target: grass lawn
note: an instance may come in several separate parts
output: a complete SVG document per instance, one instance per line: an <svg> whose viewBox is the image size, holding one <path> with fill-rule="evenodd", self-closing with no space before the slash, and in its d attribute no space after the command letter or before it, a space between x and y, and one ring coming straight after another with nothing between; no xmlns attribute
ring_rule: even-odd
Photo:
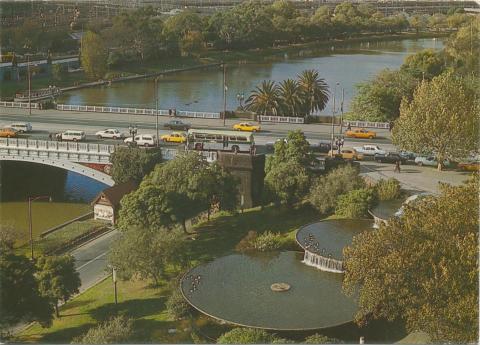
<svg viewBox="0 0 480 345"><path fill-rule="evenodd" d="M181 343L192 343L191 333L194 328L195 333L211 344L221 334L230 328L220 325L195 311L191 320L172 321L165 310L165 302L170 293L169 281L165 280L159 288L149 287L149 282L135 281L118 282L119 305L115 307L113 300L113 289L111 279L108 279L70 301L61 308L61 317L54 320L52 327L43 329L36 324L16 336L15 342L70 343L73 338L82 334L98 322L109 318L117 313L126 315L136 319L135 328L137 332L130 342ZM192 264L203 262L232 252L236 244L251 230L261 233L268 230L287 234L294 231L303 225L319 218L319 214L310 208L290 209L267 207L263 211L258 208L248 210L239 215L220 215L207 222L197 225L193 241L189 242L190 246L189 252ZM168 330L176 328L176 333L169 334ZM178 274L172 273L172 279Z"/></svg>

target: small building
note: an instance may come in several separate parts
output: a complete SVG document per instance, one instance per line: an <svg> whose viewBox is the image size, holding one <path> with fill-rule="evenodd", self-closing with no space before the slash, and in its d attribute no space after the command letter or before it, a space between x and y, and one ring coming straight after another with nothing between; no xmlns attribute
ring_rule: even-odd
<svg viewBox="0 0 480 345"><path fill-rule="evenodd" d="M97 196L92 202L94 209L94 219L110 221L112 225L115 224L119 209L121 198L122 200L123 196L137 189L137 184L132 181L124 183L118 184L111 187L105 189L97 195Z"/></svg>

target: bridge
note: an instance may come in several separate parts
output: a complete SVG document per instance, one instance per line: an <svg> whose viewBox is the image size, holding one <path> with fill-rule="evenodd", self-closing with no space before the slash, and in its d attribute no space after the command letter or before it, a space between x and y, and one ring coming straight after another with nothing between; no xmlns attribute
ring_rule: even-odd
<svg viewBox="0 0 480 345"><path fill-rule="evenodd" d="M116 145L111 145L71 142L62 142L43 140L37 140L10 138L0 138L0 160L9 161L21 161L42 164L57 167L83 175L110 186L114 186L114 182L110 175L111 169L110 155L114 152ZM175 148L170 148L162 147L162 159L167 160L173 159L179 151Z"/></svg>

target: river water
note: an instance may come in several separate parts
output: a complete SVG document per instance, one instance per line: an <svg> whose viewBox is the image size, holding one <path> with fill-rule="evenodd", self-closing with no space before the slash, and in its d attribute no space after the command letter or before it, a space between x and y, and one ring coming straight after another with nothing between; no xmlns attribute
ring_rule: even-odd
<svg viewBox="0 0 480 345"><path fill-rule="evenodd" d="M239 106L237 95L244 94L245 98L263 80L280 81L289 78L294 78L305 69L317 69L330 87L332 96L328 105L320 114L332 114L334 85L339 82L336 91L337 114L341 100L341 89L344 88L344 111L348 111L350 101L356 92L355 85L371 78L383 68L396 69L403 63L406 56L428 48L440 49L444 46L440 39L409 39L388 41L364 42L327 48L306 48L263 57L263 61L258 63L259 57L255 57L255 62L239 64L230 64L227 68L227 109L232 110ZM165 76L159 80L158 96L160 109L171 109L195 111L221 111L223 107L223 73L220 67L178 73ZM59 103L135 107L154 107L154 90L153 79L142 79L99 87L78 90L61 95Z"/></svg>

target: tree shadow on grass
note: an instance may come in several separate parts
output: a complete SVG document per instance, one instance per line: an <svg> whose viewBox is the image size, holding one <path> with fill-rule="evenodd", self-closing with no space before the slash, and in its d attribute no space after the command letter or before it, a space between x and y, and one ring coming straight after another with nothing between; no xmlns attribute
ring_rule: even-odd
<svg viewBox="0 0 480 345"><path fill-rule="evenodd" d="M40 341L42 343L59 343L63 344L71 342L73 338L84 335L91 327L95 326L95 324L88 323L90 324L85 324L80 326L67 328L63 328L57 331L45 334Z"/></svg>
<svg viewBox="0 0 480 345"><path fill-rule="evenodd" d="M116 305L113 303L108 303L101 306L90 311L91 316L98 321L105 321L116 315L124 315L128 317L136 319L161 313L165 308L166 297L157 297L159 298L138 299L134 299L121 302Z"/></svg>
<svg viewBox="0 0 480 345"><path fill-rule="evenodd" d="M93 302L93 300L74 300L76 299L67 302L67 303L60 307L60 315L63 316L68 316L68 312L71 311L72 311L72 309L78 308L89 304Z"/></svg>
<svg viewBox="0 0 480 345"><path fill-rule="evenodd" d="M136 343L191 343L193 342L190 336L191 331L189 322L185 320L181 321L164 321L148 319L140 319L135 321L134 327L135 331L130 340L129 338L129 343L135 342ZM174 330L176 331L169 333L169 330Z"/></svg>

